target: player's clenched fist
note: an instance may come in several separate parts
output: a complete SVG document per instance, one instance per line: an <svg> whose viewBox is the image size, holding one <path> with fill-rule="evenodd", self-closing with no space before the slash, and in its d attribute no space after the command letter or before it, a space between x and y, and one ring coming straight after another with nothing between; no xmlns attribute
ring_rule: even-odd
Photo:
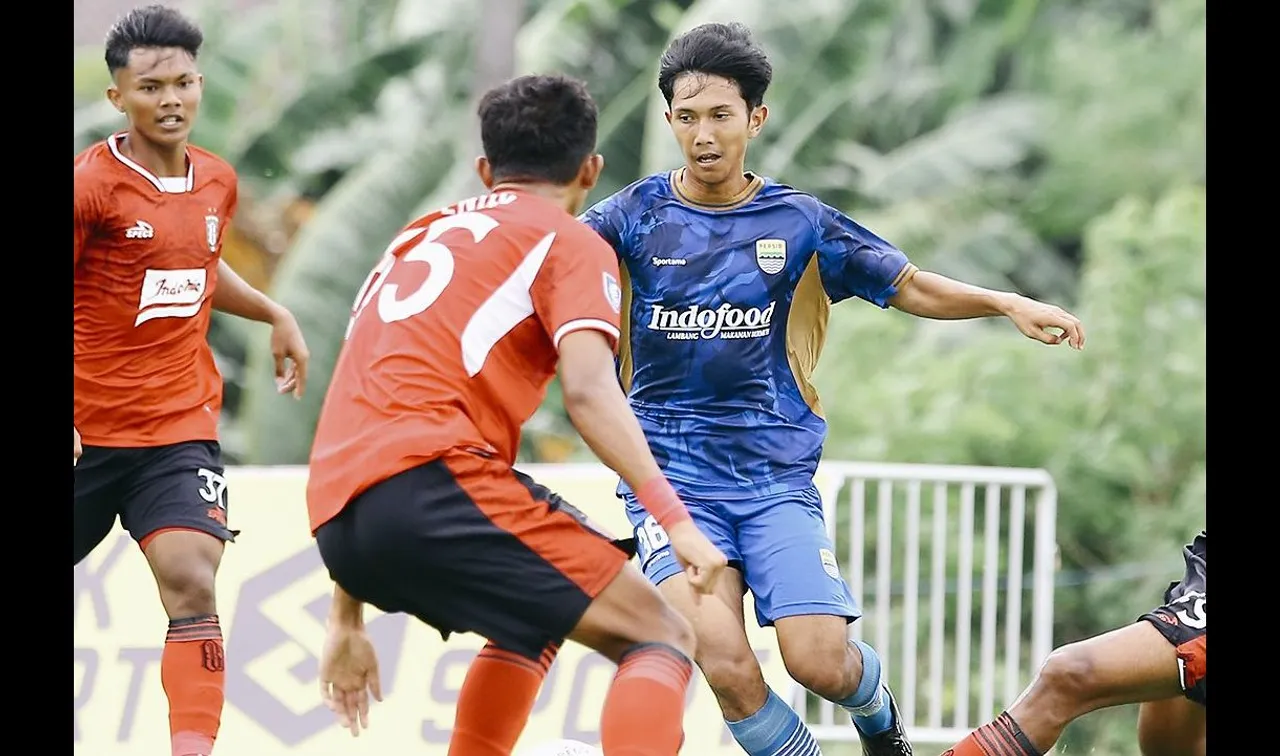
<svg viewBox="0 0 1280 756"><path fill-rule="evenodd" d="M677 559L685 568L690 585L698 592L704 594L711 594L714 590L716 582L727 564L727 557L710 542L691 520L686 519L671 526L668 530L668 536Z"/></svg>

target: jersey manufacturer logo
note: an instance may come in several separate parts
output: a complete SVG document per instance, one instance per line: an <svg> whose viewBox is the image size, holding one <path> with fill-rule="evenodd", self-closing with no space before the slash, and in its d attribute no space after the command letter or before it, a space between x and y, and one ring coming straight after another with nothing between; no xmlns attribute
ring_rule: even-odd
<svg viewBox="0 0 1280 756"><path fill-rule="evenodd" d="M169 317L188 318L197 314L201 309L206 289L206 270L202 268L195 269L159 270L150 269L146 270L140 294L139 311L135 320L135 327L151 319Z"/></svg>
<svg viewBox="0 0 1280 756"><path fill-rule="evenodd" d="M759 338L770 334L772 317L776 302L771 302L764 308L743 308L725 302L715 309L692 305L682 309L671 309L654 303L647 327L651 330L665 332L668 340L694 340L720 338L725 339Z"/></svg>
<svg viewBox="0 0 1280 756"><path fill-rule="evenodd" d="M216 253L218 244L218 234L220 222L215 209L209 208L209 214L204 217L206 232L206 239L210 253Z"/></svg>
<svg viewBox="0 0 1280 756"><path fill-rule="evenodd" d="M150 239L154 237L154 229L152 225L140 219L135 221L135 225L126 230L126 238L133 239Z"/></svg>
<svg viewBox="0 0 1280 756"><path fill-rule="evenodd" d="M651 258L651 262L655 267L674 266L684 266L687 264L687 260L682 258L670 258L656 257L657 256Z"/></svg>
<svg viewBox="0 0 1280 756"><path fill-rule="evenodd" d="M756 242L756 261L761 270L770 275L778 273L786 266L786 241L779 239L763 239Z"/></svg>
<svg viewBox="0 0 1280 756"><path fill-rule="evenodd" d="M618 281L615 277L605 271L603 274L603 283L604 295L612 310L616 313L620 313L622 301L622 291Z"/></svg>

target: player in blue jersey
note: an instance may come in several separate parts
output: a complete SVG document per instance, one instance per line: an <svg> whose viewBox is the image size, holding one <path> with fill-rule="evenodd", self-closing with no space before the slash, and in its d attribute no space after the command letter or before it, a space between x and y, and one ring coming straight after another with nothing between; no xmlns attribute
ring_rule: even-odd
<svg viewBox="0 0 1280 756"><path fill-rule="evenodd" d="M847 640L847 625L862 614L837 566L813 480L827 429L810 375L821 350L829 304L854 298L924 317L942 319L1007 316L1022 333L1043 343L1084 346L1080 321L1062 310L1018 295L982 289L917 269L899 249L809 194L745 171L746 144L760 132L769 114L763 100L772 68L743 25L707 24L676 39L661 57L659 87L668 104L667 118L686 158L684 167L644 178L591 207L581 218L613 246L622 264L624 304L619 360L622 381L655 455L697 522L731 561L717 591L722 600L696 603L664 534L621 484L646 574L693 623L698 639L696 659L738 744L751 756L812 756L819 748L795 712L766 686L745 634L742 596L751 589L760 626L774 626L787 671L802 686L848 710L868 756L912 754L891 695L880 678L881 662L870 645Z"/></svg>

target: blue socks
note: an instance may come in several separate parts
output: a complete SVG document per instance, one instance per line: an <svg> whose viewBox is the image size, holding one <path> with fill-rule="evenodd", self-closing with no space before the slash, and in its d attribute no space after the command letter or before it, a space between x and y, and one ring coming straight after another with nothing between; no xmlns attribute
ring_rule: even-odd
<svg viewBox="0 0 1280 756"><path fill-rule="evenodd" d="M871 735L883 732L893 726L892 711L881 678L881 662L874 649L861 641L850 641L860 649L863 665L863 674L858 687L852 695L837 703L849 712L856 727L864 734Z"/></svg>
<svg viewBox="0 0 1280 756"><path fill-rule="evenodd" d="M749 756L821 756L818 745L795 711L770 689L765 703L757 712L740 721L727 723L729 730L738 743ZM879 663L877 659L877 681Z"/></svg>

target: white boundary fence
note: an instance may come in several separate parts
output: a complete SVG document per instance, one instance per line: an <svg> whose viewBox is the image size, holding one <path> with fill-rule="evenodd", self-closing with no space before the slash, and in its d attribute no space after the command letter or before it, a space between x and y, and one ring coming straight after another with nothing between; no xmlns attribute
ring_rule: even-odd
<svg viewBox="0 0 1280 756"><path fill-rule="evenodd" d="M824 462L817 477L825 505L827 524L852 592L863 608L863 617L850 626L850 636L870 643L878 652L913 743L954 743L1012 703L1052 649L1057 490L1049 473L1039 469L846 462ZM857 735L845 713L794 685L790 698L820 740L857 741Z"/></svg>

